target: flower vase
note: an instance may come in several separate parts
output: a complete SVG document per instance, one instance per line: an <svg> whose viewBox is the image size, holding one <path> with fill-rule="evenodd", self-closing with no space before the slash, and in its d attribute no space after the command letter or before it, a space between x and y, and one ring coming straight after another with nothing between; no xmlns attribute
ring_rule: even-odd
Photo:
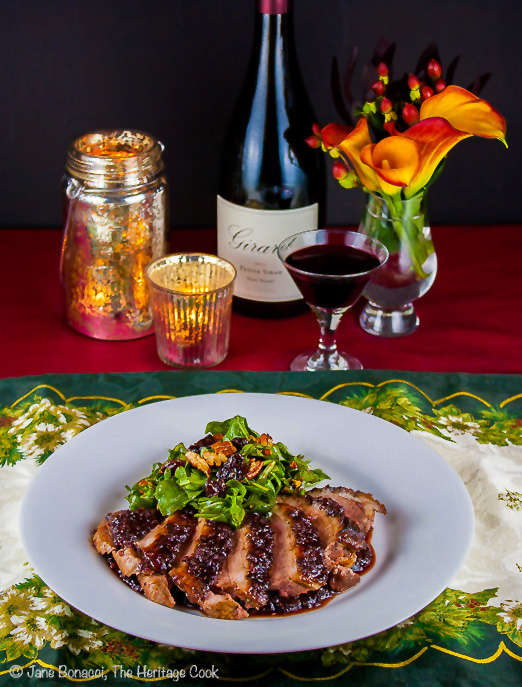
<svg viewBox="0 0 522 687"><path fill-rule="evenodd" d="M371 194L365 207L358 232L379 239L389 250L389 259L362 293L369 300L360 317L360 324L365 331L381 337L397 337L413 333L420 322L412 302L427 292L435 279L437 268L437 259L432 240L427 211L427 193L425 192L405 200Z"/></svg>

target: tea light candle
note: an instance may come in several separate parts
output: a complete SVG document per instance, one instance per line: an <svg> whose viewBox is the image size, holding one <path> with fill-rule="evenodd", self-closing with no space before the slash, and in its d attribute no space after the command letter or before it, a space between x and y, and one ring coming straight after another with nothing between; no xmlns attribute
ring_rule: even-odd
<svg viewBox="0 0 522 687"><path fill-rule="evenodd" d="M146 269L159 358L166 364L177 367L211 367L222 361L228 352L233 288L236 270L229 262L212 255L190 253L168 255L149 264Z"/></svg>

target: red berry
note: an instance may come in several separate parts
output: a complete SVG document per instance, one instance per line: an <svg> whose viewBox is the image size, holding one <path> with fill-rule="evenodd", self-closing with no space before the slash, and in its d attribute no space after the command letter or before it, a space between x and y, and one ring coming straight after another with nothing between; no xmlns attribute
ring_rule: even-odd
<svg viewBox="0 0 522 687"><path fill-rule="evenodd" d="M413 90L420 87L420 82L417 76L411 73L408 79L408 85L411 90Z"/></svg>
<svg viewBox="0 0 522 687"><path fill-rule="evenodd" d="M314 148L319 148L321 144L319 137L315 135L314 135L306 138L305 137L305 142L309 147Z"/></svg>
<svg viewBox="0 0 522 687"><path fill-rule="evenodd" d="M389 71L388 67L384 62L380 62L377 67L377 71L379 75L379 76L383 77L387 75Z"/></svg>
<svg viewBox="0 0 522 687"><path fill-rule="evenodd" d="M387 113L391 112L392 108L392 104L391 100L385 97L383 97L381 103L380 108L383 113Z"/></svg>
<svg viewBox="0 0 522 687"><path fill-rule="evenodd" d="M427 73L429 77L433 80L438 79L441 75L442 71L440 63L437 60L433 59L428 63L427 69Z"/></svg>
<svg viewBox="0 0 522 687"><path fill-rule="evenodd" d="M348 172L343 162L342 162L338 160L334 162L332 170L333 174L334 177L339 180L346 176Z"/></svg>
<svg viewBox="0 0 522 687"><path fill-rule="evenodd" d="M381 96L384 92L384 84L379 80L378 80L373 83L372 82L371 88L374 92L376 96Z"/></svg>
<svg viewBox="0 0 522 687"><path fill-rule="evenodd" d="M404 121L410 126L418 122L419 120L419 113L415 105L408 103L404 105L402 113Z"/></svg>
<svg viewBox="0 0 522 687"><path fill-rule="evenodd" d="M443 79L439 79L435 82L434 87L436 92L439 93L443 91L446 87L446 83Z"/></svg>
<svg viewBox="0 0 522 687"><path fill-rule="evenodd" d="M428 86L422 86L421 89L421 96L422 100L425 100L434 95L434 92L432 88Z"/></svg>

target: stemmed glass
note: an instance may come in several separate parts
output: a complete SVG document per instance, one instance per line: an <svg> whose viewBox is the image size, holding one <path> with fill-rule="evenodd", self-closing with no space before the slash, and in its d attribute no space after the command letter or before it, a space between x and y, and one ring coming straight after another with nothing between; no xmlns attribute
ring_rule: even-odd
<svg viewBox="0 0 522 687"><path fill-rule="evenodd" d="M362 369L362 365L356 358L338 351L336 343L336 330L344 313L355 304L367 284L388 258L388 251L380 241L356 232L340 229L319 229L302 232L288 237L277 248L278 255L299 289L308 305L317 317L321 331L318 349L314 352L303 353L292 361L290 368L295 371L340 370Z"/></svg>

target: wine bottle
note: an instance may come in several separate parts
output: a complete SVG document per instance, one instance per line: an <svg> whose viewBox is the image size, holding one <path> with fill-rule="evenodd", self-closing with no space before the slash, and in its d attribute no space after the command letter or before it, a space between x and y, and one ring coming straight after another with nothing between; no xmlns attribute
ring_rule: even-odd
<svg viewBox="0 0 522 687"><path fill-rule="evenodd" d="M234 291L234 309L245 314L262 317L283 317L307 309L301 295L279 259L276 250L279 243L287 237L298 232L318 228L319 206L324 199L325 187L323 161L317 151L308 147L304 139L311 134L315 118L299 72L293 34L291 0L257 0L253 51L243 86L226 135L219 188L217 220L218 236L218 254L233 263L238 271Z"/></svg>

